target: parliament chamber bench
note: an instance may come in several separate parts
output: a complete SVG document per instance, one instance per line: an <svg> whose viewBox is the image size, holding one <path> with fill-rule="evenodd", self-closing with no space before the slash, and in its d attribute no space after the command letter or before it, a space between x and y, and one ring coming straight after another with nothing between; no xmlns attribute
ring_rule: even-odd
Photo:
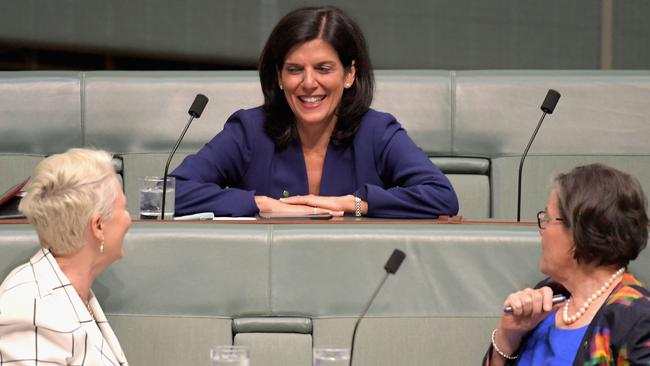
<svg viewBox="0 0 650 366"><path fill-rule="evenodd" d="M544 277L539 271L540 239L536 224L497 222L441 223L430 220L399 220L345 219L319 223L215 222L163 222L135 221L126 237L123 259L115 263L95 282L93 289L100 301L131 365L209 365L210 346L228 344L248 345L251 349L251 364L270 366L311 366L311 347L349 347L354 322L384 274L383 266L394 248L402 249L407 256L399 271L390 276L360 326L356 338L355 365L377 366L408 365L477 365L489 343L490 332L496 326L504 299L510 292L532 286ZM0 224L0 276L4 278L12 268L26 261L38 247L37 236L29 224ZM650 253L646 249L630 268L642 281L650 281Z"/></svg>
<svg viewBox="0 0 650 366"><path fill-rule="evenodd" d="M432 70L378 70L376 74L376 92L372 107L395 115L416 143L450 178L460 198L460 215L474 219L494 218L507 220L516 217L517 172L520 156L541 114L539 107L549 87L558 90L562 95L555 112L547 117L531 149L523 171L522 198L522 219L533 220L537 211L544 206L553 176L583 163L603 162L638 176L646 192L650 192L650 122L650 71L454 71ZM221 129L228 116L238 109L259 106L263 100L256 71L221 71L29 72L0 72L0 192L30 175L34 167L43 157L75 147L97 147L112 152L123 182L131 214L137 218L139 184L145 175L162 175L165 160L188 118L187 111L195 95L200 92L211 98L203 115L191 126L172 164L172 169L188 154L198 150Z"/></svg>

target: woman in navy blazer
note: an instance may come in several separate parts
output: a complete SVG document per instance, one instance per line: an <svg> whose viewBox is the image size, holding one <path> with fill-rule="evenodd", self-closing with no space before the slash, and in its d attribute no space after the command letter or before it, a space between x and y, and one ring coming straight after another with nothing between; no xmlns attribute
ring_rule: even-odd
<svg viewBox="0 0 650 366"><path fill-rule="evenodd" d="M265 101L262 107L235 112L226 123L224 129L196 154L188 156L172 174L176 179L176 216L202 212L212 212L219 216L251 216L261 211L305 214L312 213L350 214L397 218L434 218L441 215L455 215L458 210L457 197L449 181L415 144L392 115L369 109L373 95L374 79L364 37L356 24L339 9L331 7L297 9L286 15L274 28L261 54L259 72Z"/></svg>

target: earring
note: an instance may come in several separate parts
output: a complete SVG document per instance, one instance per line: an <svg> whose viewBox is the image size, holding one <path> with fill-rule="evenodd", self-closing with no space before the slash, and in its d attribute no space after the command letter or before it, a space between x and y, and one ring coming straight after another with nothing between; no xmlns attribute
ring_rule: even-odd
<svg viewBox="0 0 650 366"><path fill-rule="evenodd" d="M279 86L280 90L283 90L283 86L280 82Z"/></svg>
<svg viewBox="0 0 650 366"><path fill-rule="evenodd" d="M99 251L100 253L100 254L104 252L104 241L102 241L100 247Z"/></svg>
<svg viewBox="0 0 650 366"><path fill-rule="evenodd" d="M351 87L351 84L350 83L346 83L344 86L346 89Z"/></svg>

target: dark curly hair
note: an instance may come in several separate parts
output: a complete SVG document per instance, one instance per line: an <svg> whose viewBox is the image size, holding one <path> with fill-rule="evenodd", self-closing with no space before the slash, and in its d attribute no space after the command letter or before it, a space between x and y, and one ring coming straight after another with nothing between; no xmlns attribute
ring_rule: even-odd
<svg viewBox="0 0 650 366"><path fill-rule="evenodd" d="M325 7L307 7L294 10L282 18L272 31L261 54L259 62L259 72L261 85L264 96L265 131L273 140L277 149L282 150L297 137L295 118L278 83L278 71L282 69L286 55L290 49L299 44L316 39L322 39L327 42L335 49L344 68L348 71L354 62L356 73L355 80L350 88L344 90L337 112L338 119L330 140L334 147L342 147L350 144L360 125L362 116L367 112L372 101L374 88L374 78L365 39L358 25L341 10L335 7L327 6Z"/></svg>
<svg viewBox="0 0 650 366"><path fill-rule="evenodd" d="M628 265L630 261L635 259L648 243L648 218L646 210L647 200L637 179L630 175L603 164L592 164L577 167L567 173L560 174L555 178L554 187L558 197L559 212L566 227L572 230L574 243L573 256L578 262L592 263L598 266L616 265L620 267Z"/></svg>

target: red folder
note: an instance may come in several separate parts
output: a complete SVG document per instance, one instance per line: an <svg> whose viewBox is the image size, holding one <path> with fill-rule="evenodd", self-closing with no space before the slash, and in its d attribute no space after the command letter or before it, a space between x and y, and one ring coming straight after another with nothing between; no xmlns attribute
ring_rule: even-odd
<svg viewBox="0 0 650 366"><path fill-rule="evenodd" d="M18 204L22 198L21 189L26 185L29 180L29 177L15 185L11 187L6 191L0 195L0 219L7 219L24 218L25 216L21 214L18 210Z"/></svg>

